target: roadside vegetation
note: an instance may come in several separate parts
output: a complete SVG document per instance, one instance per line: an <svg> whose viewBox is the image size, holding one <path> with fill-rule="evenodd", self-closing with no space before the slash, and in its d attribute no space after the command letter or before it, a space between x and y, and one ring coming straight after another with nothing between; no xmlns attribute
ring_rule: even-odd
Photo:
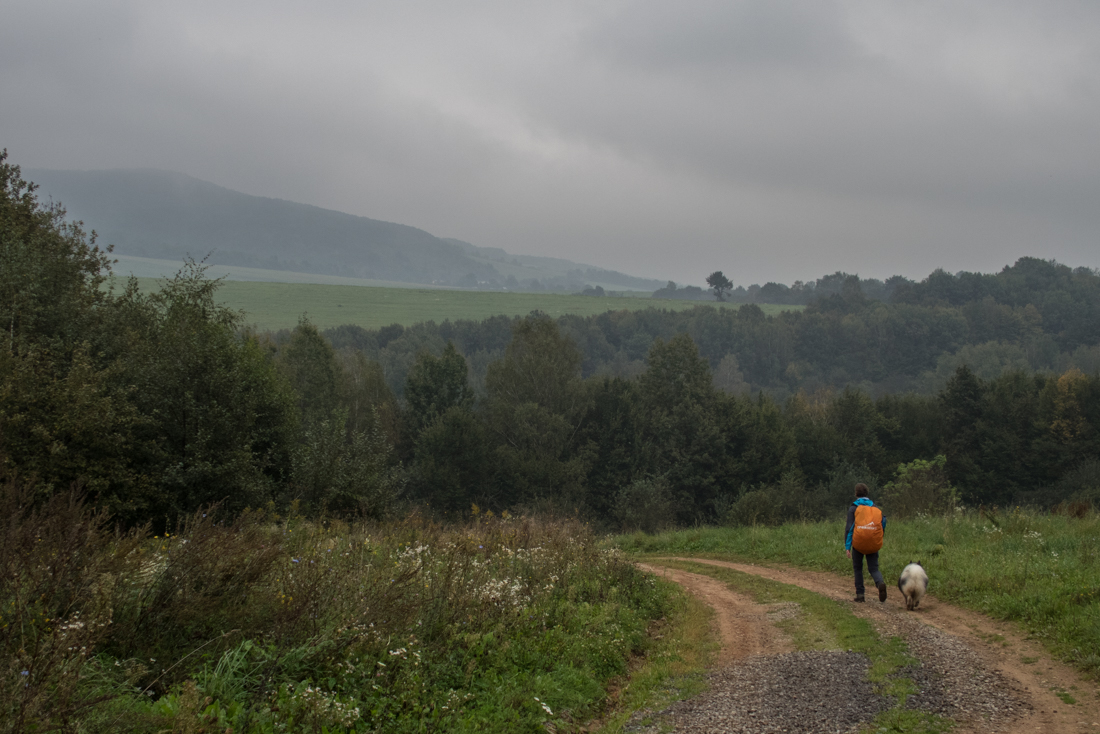
<svg viewBox="0 0 1100 734"><path fill-rule="evenodd" d="M719 646L713 635L712 620L715 612L703 601L687 594L671 582L654 577L655 585L669 595L669 614L650 628L650 648L644 657L637 659L628 679L609 701L610 707L603 717L589 726L589 731L598 731L602 734L619 734L631 726L651 721L653 713L659 712L675 702L699 694L706 689L706 672Z"/></svg>
<svg viewBox="0 0 1100 734"><path fill-rule="evenodd" d="M326 523L251 511L230 519L216 507L195 514L170 531L152 534L145 528L119 534L97 513L70 494L58 494L38 511L26 511L28 487L10 478L0 488L0 508L6 524L0 536L0 645L0 731L371 732L461 731L542 732L546 723L578 724L603 714L608 684L625 680L631 661L651 650L650 629L683 612L671 589L640 573L616 550L600 550L591 532L580 523L482 515L445 527L417 518L387 523Z"/></svg>

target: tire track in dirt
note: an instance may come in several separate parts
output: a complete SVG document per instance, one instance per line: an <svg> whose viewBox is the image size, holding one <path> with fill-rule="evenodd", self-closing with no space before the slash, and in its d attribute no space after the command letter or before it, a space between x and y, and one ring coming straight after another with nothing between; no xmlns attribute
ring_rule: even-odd
<svg viewBox="0 0 1100 734"><path fill-rule="evenodd" d="M639 567L674 582L714 609L713 626L722 645L716 663L707 675L707 689L703 693L674 703L661 711L636 711L623 730L635 734L658 734L672 730L680 734L778 734L785 731L806 734L833 734L854 731L891 705L889 701L877 695L866 677L868 658L856 653L840 651L794 651L792 640L775 626L775 622L800 614L800 605L790 602L763 604L708 575L639 563Z"/></svg>
<svg viewBox="0 0 1100 734"><path fill-rule="evenodd" d="M722 666L754 655L773 654L793 651L794 647L789 638L772 624L769 614L777 605L765 605L757 603L750 596L734 592L724 583L711 577L670 568L639 564L639 568L677 583L692 595L704 602L714 610L714 625L720 645L715 665Z"/></svg>
<svg viewBox="0 0 1100 734"><path fill-rule="evenodd" d="M958 641L968 653L977 657L991 676L1006 683L1025 703L1023 714L1010 721L990 725L980 721L968 721L956 734L997 731L1009 734L1100 734L1100 687L1070 667L1053 659L1037 642L1028 638L1011 624L994 621L986 616L941 602L932 595L926 596L916 612L907 612L896 588L883 605L874 600L863 604L850 603L854 590L851 579L828 573L778 566L765 566L689 557L672 557L665 559L652 559L652 564L666 560L685 561L723 567L800 587L838 601L849 603L854 614L869 619L883 634L909 637L917 625L927 625ZM756 649L751 642L742 644L727 636L742 634L744 630L756 639L765 639L768 633L755 630L762 613L764 624L771 626L764 611L751 612L752 607L765 608L747 597L731 591L722 583L712 579L713 584L725 589L725 594L713 586L697 580L700 576L642 563L645 569L668 577L715 608L727 660L737 660L743 649ZM744 624L722 623L721 607L732 604L734 618L746 620ZM1078 701L1068 705L1058 697L1057 691L1069 693ZM770 654L766 647L760 652L747 654Z"/></svg>

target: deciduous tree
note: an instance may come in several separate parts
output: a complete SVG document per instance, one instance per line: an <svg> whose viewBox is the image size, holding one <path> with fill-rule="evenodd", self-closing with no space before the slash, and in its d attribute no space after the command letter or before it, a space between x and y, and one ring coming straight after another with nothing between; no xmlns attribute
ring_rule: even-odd
<svg viewBox="0 0 1100 734"><path fill-rule="evenodd" d="M297 399L298 411L304 425L310 425L329 420L338 406L344 379L343 370L331 346L308 319L302 318L291 334L289 342L279 351L276 364L293 389Z"/></svg>
<svg viewBox="0 0 1100 734"><path fill-rule="evenodd" d="M490 365L486 378L487 397L486 414L489 428L495 440L499 483L511 493L513 502L573 504L581 499L585 466L583 457L576 453L574 440L584 415L586 395L580 376L581 354L572 341L562 335L553 321L541 315L533 315L516 324L512 339L502 359Z"/></svg>
<svg viewBox="0 0 1100 734"><path fill-rule="evenodd" d="M405 398L408 408L407 413L411 432L415 436L452 407L470 408L473 403L473 392L468 383L468 368L466 360L456 349L453 342L449 342L438 359L427 352L422 352L410 371L405 383Z"/></svg>
<svg viewBox="0 0 1100 734"><path fill-rule="evenodd" d="M718 301L725 301L725 297L733 287L732 282L720 271L715 271L705 279L714 293Z"/></svg>

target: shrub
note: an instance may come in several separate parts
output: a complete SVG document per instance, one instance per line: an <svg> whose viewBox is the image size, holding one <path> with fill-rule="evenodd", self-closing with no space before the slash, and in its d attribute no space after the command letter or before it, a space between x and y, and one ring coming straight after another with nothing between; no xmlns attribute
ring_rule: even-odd
<svg viewBox="0 0 1100 734"><path fill-rule="evenodd" d="M346 431L347 410L339 410L329 419L321 420L304 428L302 443L295 450L292 487L315 515L330 513L348 517L384 518L390 513L401 494L404 482L400 467L390 466L391 448L376 418L366 431Z"/></svg>
<svg viewBox="0 0 1100 734"><path fill-rule="evenodd" d="M1083 503L1088 503L1094 506L1100 506L1100 459L1085 459L1073 469L1068 472L1058 483L1053 494L1055 498L1066 498L1072 502Z"/></svg>
<svg viewBox="0 0 1100 734"><path fill-rule="evenodd" d="M10 474L0 478L0 516L4 525L0 535L0 660L0 731L16 732L62 728L99 700L81 688L81 671L98 647L112 632L112 600L129 564L127 554L141 538L136 534L114 541L107 529L107 515L88 506L79 488L55 494L39 506L34 503L35 486Z"/></svg>
<svg viewBox="0 0 1100 734"><path fill-rule="evenodd" d="M918 459L906 464L899 464L895 480L886 484L880 492L881 504L888 509L891 515L899 518L910 517L920 514L933 515L949 514L955 511L958 501L958 496L954 487L949 483L946 471L946 456L939 455L929 461Z"/></svg>
<svg viewBox="0 0 1100 734"><path fill-rule="evenodd" d="M723 519L726 525L779 525L788 521L804 521L822 519L830 509L826 504L827 494L812 491L805 486L801 473L797 471L785 472L776 485L769 485L743 493L726 511Z"/></svg>
<svg viewBox="0 0 1100 734"><path fill-rule="evenodd" d="M265 580L277 558L283 555L282 538L263 526L264 514L246 511L227 524L218 506L199 510L178 524L175 531L155 536L128 553L134 563L114 594L115 616L114 629L102 649L115 658L161 661L137 682L162 691L185 676L187 668L169 671L170 664L200 648L208 655L217 653L245 637L269 631L275 616L271 606L255 596L253 586Z"/></svg>
<svg viewBox="0 0 1100 734"><path fill-rule="evenodd" d="M624 532L639 530L649 533L656 532L672 525L675 519L675 514L671 489L666 478L657 477L636 480L616 494L613 512Z"/></svg>

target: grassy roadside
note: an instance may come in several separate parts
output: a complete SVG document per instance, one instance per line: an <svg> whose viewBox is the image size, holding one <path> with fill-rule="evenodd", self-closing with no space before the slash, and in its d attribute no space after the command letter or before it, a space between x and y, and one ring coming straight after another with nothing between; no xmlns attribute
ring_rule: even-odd
<svg viewBox="0 0 1100 734"><path fill-rule="evenodd" d="M415 517L387 523L323 524L260 513L225 518L214 509L196 515L169 534L115 533L105 517L61 494L37 510L20 488L0 483L0 570L0 731L163 732L231 731L270 734L277 732L543 732L550 726L562 731L605 712L608 692L626 678L631 662L648 656L655 620L668 619L678 603L668 587L641 573L621 553L600 548L587 526L577 522L482 516L444 527ZM686 669L670 657L665 670L677 674Z"/></svg>
<svg viewBox="0 0 1100 734"><path fill-rule="evenodd" d="M672 703L701 693L706 688L705 671L717 648L711 628L712 609L692 596L685 594L673 583L656 578L657 583L673 602L666 618L650 629L652 647L622 687L612 709L601 722L600 734L620 734L636 713L640 713L641 723L650 723L647 712L658 712Z"/></svg>
<svg viewBox="0 0 1100 734"><path fill-rule="evenodd" d="M913 680L902 674L905 668L917 662L909 653L904 640L898 637L881 638L868 621L855 616L843 606L832 600L796 586L780 583L730 569L682 561L644 559L648 562L709 576L719 580L738 592L750 595L760 604L793 603L799 605L799 614L776 624L789 634L797 650L850 650L865 655L869 660L868 678L880 695L896 700L893 708L881 714L866 727L868 731L904 732L911 734L936 734L950 731L954 725L952 721L929 713L904 709L908 696L916 692L917 687Z"/></svg>
<svg viewBox="0 0 1100 734"><path fill-rule="evenodd" d="M951 517L926 517L903 521L889 520L881 564L887 580L896 579L905 563L918 559L927 567L931 582L930 591L942 600L1000 619L1015 622L1046 646L1054 656L1074 666L1095 679L1100 679L1100 518L1095 513L1079 518L1015 510L1005 513L964 512ZM777 527L698 528L649 536L642 534L620 536L611 542L633 554L692 555L718 559L781 563L848 576L851 567L843 552L842 521L811 523L793 523Z"/></svg>

